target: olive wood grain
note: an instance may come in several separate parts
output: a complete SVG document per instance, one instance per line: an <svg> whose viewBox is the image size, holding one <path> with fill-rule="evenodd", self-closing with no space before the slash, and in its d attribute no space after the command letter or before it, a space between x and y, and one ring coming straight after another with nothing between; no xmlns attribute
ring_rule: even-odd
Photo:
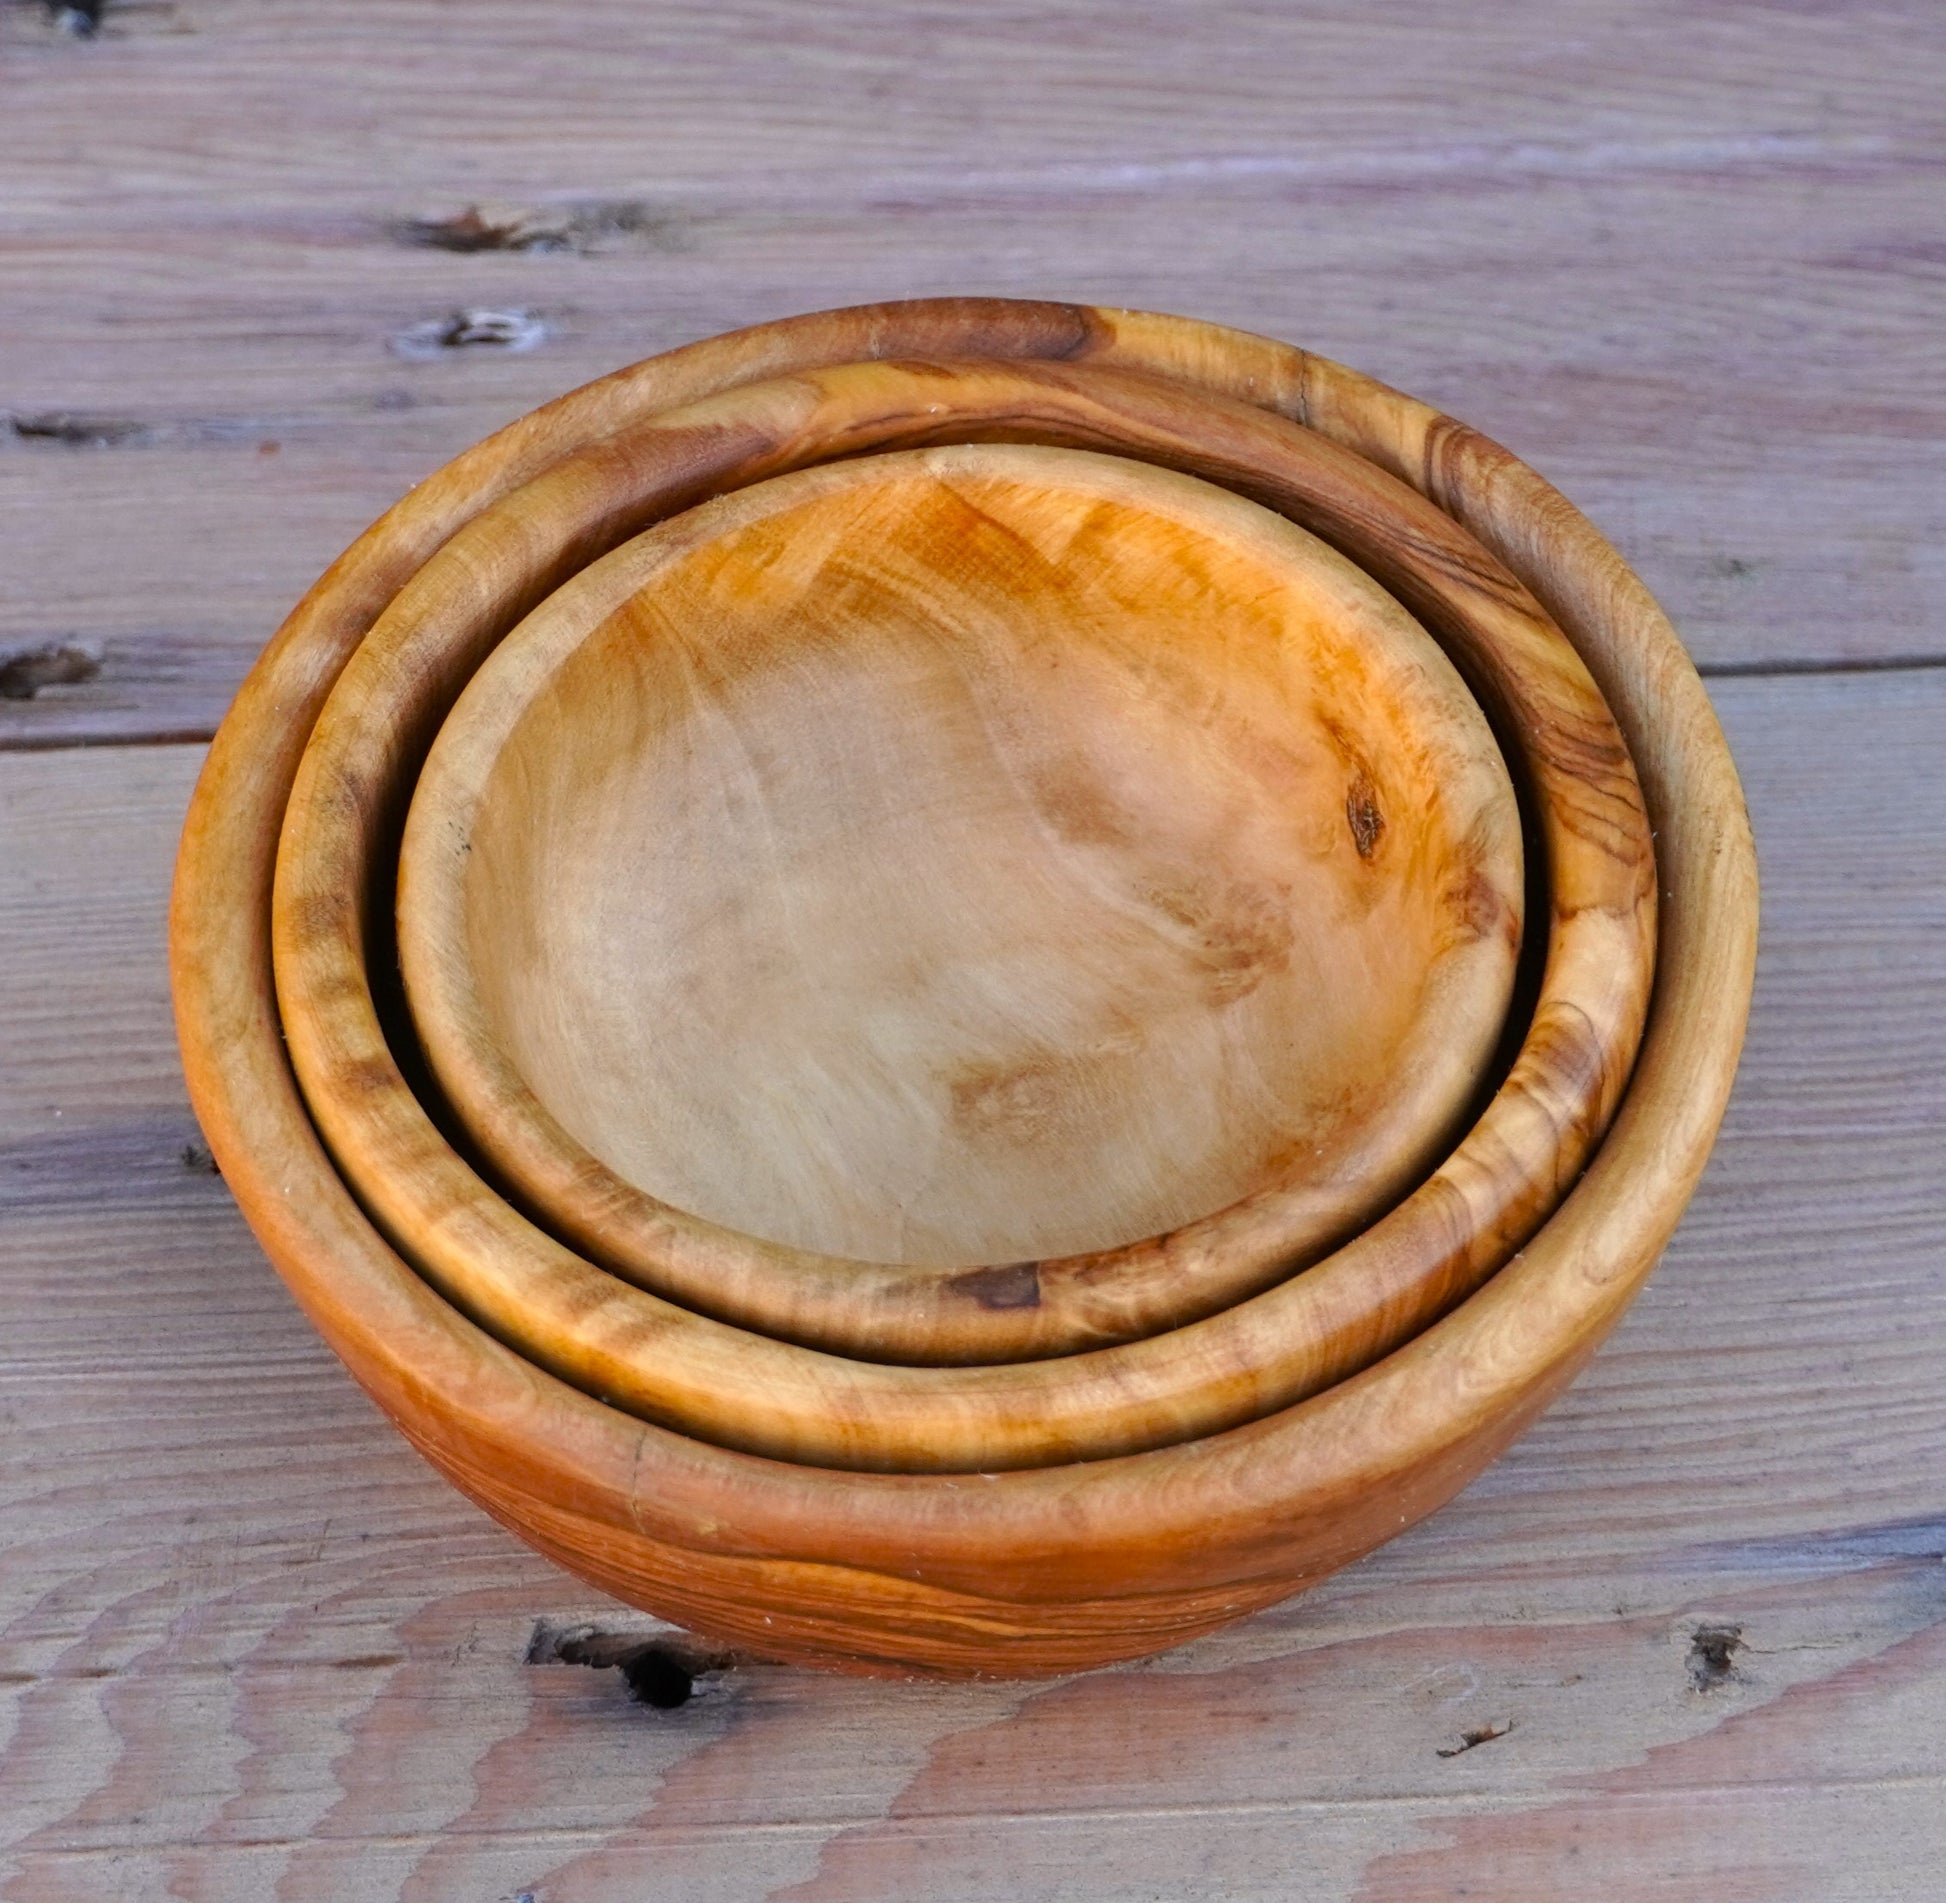
<svg viewBox="0 0 1946 1903"><path fill-rule="evenodd" d="M384 1228L471 1315L592 1394L724 1444L810 1464L894 1471L983 1471L1109 1456L1216 1431L1302 1398L1390 1350L1491 1273L1551 1209L1605 1126L1633 1059L1653 965L1654 857L1628 753L1583 665L1531 596L1457 525L1405 486L1305 429L1216 397L1192 400L1154 379L1092 368L863 364L798 375L667 415L577 453L467 525L386 610L326 704L290 796L272 920L278 993L291 1057L328 1144ZM841 1359L716 1323L608 1276L525 1219L452 1150L407 1084L385 1039L368 968L374 880L433 727L512 620L554 581L675 495L906 436L962 435L984 429L1132 445L1250 486L1346 549L1423 614L1500 719L1516 768L1531 780L1549 893L1548 950L1533 1017L1513 1068L1472 1133L1411 1197L1309 1272L1280 1282L1310 1210L1273 1187L1166 1236L1050 1273L1084 1283L1076 1302L1116 1304L1123 1289L1187 1284L1214 1312L1184 1327L1042 1366L915 1368ZM971 1316L1018 1314L946 1284Z"/></svg>
<svg viewBox="0 0 1946 1903"><path fill-rule="evenodd" d="M399 867L399 959L421 1046L483 1162L598 1260L631 1259L640 1197L794 1249L937 1269L892 1284L908 1329L934 1311L948 1348L972 1287L992 1310L1033 1304L1041 1258L1110 1248L1181 1226L1275 1184L1302 1257L1362 1228L1422 1179L1463 1133L1507 1020L1523 907L1520 815L1493 733L1438 645L1360 570L1291 522L1198 480L1086 451L987 445L870 456L752 485L653 528L564 584L492 653L443 725L414 793ZM805 1264L747 1247L730 1275L663 1290L723 1319L869 1357L896 1340L866 1274L807 1265L841 1287L803 1330ZM603 1213L619 1195L624 1222L610 1247Z"/></svg>
<svg viewBox="0 0 1946 1903"><path fill-rule="evenodd" d="M1699 680L1655 602L1585 517L1505 450L1409 398L1291 346L1176 319L1057 306L950 301L823 314L673 352L561 399L448 465L367 532L295 611L241 691L191 803L172 904L172 973L187 1074L205 1133L277 1269L360 1381L455 1485L584 1577L710 1632L810 1662L875 1670L1026 1674L1063 1671L1155 1650L1287 1595L1372 1547L1446 1500L1559 1391L1625 1310L1673 1229L1708 1155L1736 1069L1755 958L1756 866L1735 771ZM1438 498L1532 584L1575 639L1624 727L1658 834L1662 902L1659 976L1641 1055L1609 1136L1555 1216L1489 1285L1384 1362L1297 1407L1205 1441L1114 1461L964 1480L806 1470L725 1451L605 1408L498 1345L449 1307L386 1245L337 1176L307 1117L283 1053L269 966L270 891L280 822L311 718L371 623L417 568L473 514L587 436L704 392L810 363L924 353L1095 358L1159 372L1302 419Z"/></svg>

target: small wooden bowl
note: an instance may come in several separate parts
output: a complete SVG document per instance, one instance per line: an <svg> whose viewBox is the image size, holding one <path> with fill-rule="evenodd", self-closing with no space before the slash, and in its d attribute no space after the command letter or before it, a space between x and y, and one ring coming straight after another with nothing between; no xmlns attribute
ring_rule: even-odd
<svg viewBox="0 0 1946 1903"><path fill-rule="evenodd" d="M448 717L417 784L401 857L398 949L421 1047L481 1156L565 1237L651 1287L661 1252L640 1241L689 1215L720 1261L664 1292L740 1326L866 1358L964 1359L967 1312L1032 1302L1042 1260L1092 1253L1097 1287L1115 1273L1114 1251L1274 1188L1302 1212L1287 1245L1298 1260L1366 1227L1458 1141L1506 1021L1523 903L1519 810L1491 729L1439 647L1359 569L1294 524L1224 490L1120 457L992 444L871 456L758 483L653 528L566 583L491 655ZM1047 1349L1087 1346L1088 1313Z"/></svg>
<svg viewBox="0 0 1946 1903"><path fill-rule="evenodd" d="M171 915L172 978L190 1091L226 1178L291 1290L367 1390L454 1484L571 1570L637 1603L763 1653L856 1670L1020 1676L1072 1670L1161 1649L1301 1589L1447 1500L1558 1393L1624 1311L1671 1234L1706 1159L1733 1080L1755 965L1756 866L1735 772L1701 684L1653 600L1594 528L1530 469L1462 426L1347 369L1271 341L1177 319L1063 306L948 300L829 313L719 339L633 367L524 419L431 477L362 537L289 619L246 682L213 747L186 825ZM811 1471L718 1449L606 1408L514 1355L457 1314L386 1245L330 1164L285 1062L270 973L271 882L280 824L311 721L377 615L464 522L594 435L716 389L807 365L891 355L1112 361L1297 417L1423 488L1536 587L1589 660L1629 739L1658 835L1664 930L1648 1032L1621 1111L1586 1174L1528 1247L1487 1286L1386 1361L1298 1406L1213 1439L1123 1459L964 1480Z"/></svg>
<svg viewBox="0 0 1946 1903"><path fill-rule="evenodd" d="M288 803L272 903L274 961L288 1051L333 1155L386 1231L463 1310L593 1395L730 1446L812 1464L890 1471L986 1471L1115 1455L1224 1429L1317 1391L1391 1350L1491 1274L1551 1210L1601 1134L1633 1060L1654 958L1654 855L1627 750L1585 668L1530 594L1491 556L1409 488L1306 431L1213 396L1190 403L1168 385L1096 368L858 364L737 391L604 439L477 515L415 578L375 625L319 716ZM523 1218L453 1152L408 1086L386 1037L371 986L372 896L398 788L409 784L434 720L545 582L678 494L911 434L966 433L985 427L1131 444L1248 482L1319 525L1423 604L1497 711L1534 789L1549 878L1549 949L1531 1022L1511 1072L1468 1138L1413 1195L1323 1263L1284 1281L1290 1201L1274 1189L1118 1257L1114 1279L1092 1280L1093 1258L1038 1267L1065 1272L1082 1302L1195 1284L1270 1287L1184 1328L1042 1365L907 1367L840 1359L714 1322L607 1276Z"/></svg>

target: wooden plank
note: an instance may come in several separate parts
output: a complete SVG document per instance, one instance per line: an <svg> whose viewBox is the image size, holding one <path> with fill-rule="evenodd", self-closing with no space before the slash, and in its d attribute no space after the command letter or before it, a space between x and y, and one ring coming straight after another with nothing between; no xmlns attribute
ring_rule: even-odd
<svg viewBox="0 0 1946 1903"><path fill-rule="evenodd" d="M545 397L649 351L798 308L962 288L1177 308L1297 338L1447 405L1536 460L1616 535L1712 666L1946 655L1937 609L1946 536L1946 386L1934 326L1946 17L1919 3L1854 13L1527 0L1457 26L1449 9L1210 7L1194 35L1098 3L962 17L882 5L577 8L573 46L523 7L373 0L317 11L130 1L91 43L65 41L22 4L0 12L10 77L0 142L0 661L0 684L36 697L0 700L0 747L207 735L254 651L309 580L372 515L462 446ZM547 335L524 354L483 345L400 358L397 339L466 309L536 312ZM503 230L562 247L458 253L425 243L411 220L451 221L499 200L536 214Z"/></svg>
<svg viewBox="0 0 1946 1903"><path fill-rule="evenodd" d="M1706 665L1946 654L1937 608L1946 535L1946 401L1920 247L1942 174L1914 169L1818 186L1799 178L1691 181L1672 220L1666 182L1553 183L1519 195L1519 238L1481 254L1479 233L1511 210L1501 186L1322 211L1264 191L1062 206L744 221L690 255L463 257L397 249L372 221L331 249L332 293L316 288L321 241L293 231L223 236L210 274L125 296L101 318L88 269L141 285L192 242L181 230L101 242L78 268L24 240L0 269L12 334L0 354L0 401L39 426L130 430L108 446L0 436L0 555L9 574L63 579L0 595L0 653L69 645L102 661L91 680L0 705L0 741L206 735L262 639L330 557L416 478L526 407L641 354L791 308L977 284L1008 293L1061 288L1104 301L1186 308L1312 343L1448 405L1530 456L1606 526L1670 607ZM387 354L386 337L424 315L463 307L539 309L560 328L529 355L452 351L445 362L405 363ZM1547 286L1541 313L1504 292L1522 274ZM1859 364L1844 393L1823 387L1834 360ZM1408 286L1439 285L1439 322Z"/></svg>
<svg viewBox="0 0 1946 1903"><path fill-rule="evenodd" d="M1921 671L1720 684L1767 864L1767 940L1749 1055L1722 1147L1669 1260L1590 1374L1509 1456L1441 1515L1308 1597L1148 1666L1033 1688L858 1684L754 1665L706 1676L680 1710L630 1704L615 1672L525 1660L538 1620L654 1636L518 1547L434 1481L352 1390L276 1286L215 1179L200 1170L170 1051L159 946L167 869L196 751L165 748L0 758L0 1513L0 1897L269 1898L990 1897L996 1895L1432 1898L1476 1876L1510 1898L1925 1898L1946 1844L1946 1307L1937 1284L1946 1214L1933 1190L1946 1089L1946 782L1932 769L1946 717L1946 673Z"/></svg>
<svg viewBox="0 0 1946 1903"><path fill-rule="evenodd" d="M0 14L29 113L9 116L8 199L30 215L61 219L95 203L102 173L138 204L172 196L239 205L318 186L484 194L773 189L821 195L832 184L882 196L1029 175L1066 188L1105 176L1274 165L1329 170L1451 169L1549 148L1570 168L1649 148L1759 155L1811 141L1875 150L1913 135L1933 143L1946 27L1928 0L1881 0L1867 8L1755 7L1732 0L1515 0L1461 21L1437 0L1399 0L1378 12L1348 0L1285 9L1253 0L1209 0L1193 24L1161 0L1070 0L969 10L926 0L843 0L809 10L778 0L637 7L628 0L582 0L571 24L522 0L352 0L326 10L239 0L107 0L103 33L83 45L48 30L26 6Z"/></svg>

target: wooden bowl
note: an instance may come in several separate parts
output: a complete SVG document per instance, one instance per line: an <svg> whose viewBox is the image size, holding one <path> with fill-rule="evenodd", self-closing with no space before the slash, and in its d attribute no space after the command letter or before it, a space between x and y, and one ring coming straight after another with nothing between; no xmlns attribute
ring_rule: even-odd
<svg viewBox="0 0 1946 1903"><path fill-rule="evenodd" d="M217 738L187 821L172 910L172 973L189 1085L217 1158L280 1273L362 1384L452 1481L545 1552L626 1598L763 1652L860 1670L1022 1675L1063 1671L1160 1649L1287 1595L1387 1538L1449 1498L1557 1394L1625 1309L1672 1231L1707 1157L1734 1075L1755 961L1755 860L1734 769L1700 683L1656 605L1606 542L1560 495L1499 447L1380 384L1285 345L1176 319L1057 306L949 300L833 313L722 338L636 366L529 416L426 481L350 549L267 648ZM1593 667L1630 743L1657 833L1663 898L1658 979L1642 1051L1615 1123L1582 1179L1530 1244L1488 1285L1384 1362L1296 1407L1208 1440L1121 1459L982 1480L812 1471L719 1449L606 1408L503 1348L444 1303L384 1242L330 1164L284 1058L270 972L269 899L279 827L311 720L371 624L423 564L478 511L617 422L803 365L894 355L1090 360L1131 365L1297 417L1429 492L1537 589Z"/></svg>
<svg viewBox="0 0 1946 1903"><path fill-rule="evenodd" d="M667 1252L641 1242L687 1213L724 1259L663 1291L720 1318L843 1353L929 1360L965 1356L964 1314L1031 1302L1043 1260L1092 1253L1095 1286L1113 1277L1117 1250L1275 1188L1291 1205L1294 1258L1358 1232L1424 1177L1464 1131L1507 1018L1522 907L1521 821L1495 738L1457 673L1422 628L1353 564L1278 515L1200 481L1098 453L991 444L873 456L760 482L653 528L566 583L486 660L442 728L415 792L401 858L398 949L420 1044L479 1153L558 1233L653 1288Z"/></svg>
<svg viewBox="0 0 1946 1903"><path fill-rule="evenodd" d="M811 1464L891 1471L983 1471L1111 1456L1223 1429L1311 1394L1396 1346L1492 1272L1548 1213L1604 1128L1633 1057L1652 965L1654 874L1646 820L1625 748L1586 670L1531 596L1483 549L1410 489L1302 428L1211 396L1192 403L1157 381L1096 368L861 364L735 391L604 439L476 516L380 617L326 703L292 789L274 884L274 961L286 1041L304 1091L340 1166L387 1233L465 1311L593 1395L723 1444ZM1181 1329L1044 1366L906 1367L839 1359L711 1321L608 1277L526 1220L451 1150L399 1071L371 990L372 893L398 788L408 784L434 720L542 581L604 546L618 516L634 520L699 482L718 491L748 473L910 433L964 432L985 425L1070 433L1189 456L1283 498L1417 597L1479 679L1534 786L1548 865L1550 944L1533 1018L1513 1069L1467 1141L1408 1200L1312 1270ZM1132 1254L1135 1283L1282 1275L1288 1202L1272 1189ZM1115 1296L1129 1256L1091 1296Z"/></svg>
<svg viewBox="0 0 1946 1903"><path fill-rule="evenodd" d="M1653 859L1639 793L1619 733L1574 651L1512 576L1421 497L1303 429L1213 397L1188 405L1166 385L1105 370L865 365L740 390L607 440L478 515L378 621L322 712L291 795L276 874L272 936L285 1035L300 1081L341 1168L388 1234L465 1310L553 1371L632 1412L745 1450L813 1464L893 1471L984 1471L1114 1455L1219 1430L1317 1391L1400 1343L1493 1271L1546 1215L1604 1127L1634 1054L1653 959ZM1550 951L1521 1055L1474 1132L1413 1196L1311 1271L1181 1329L1039 1367L912 1368L838 1359L707 1320L608 1277L524 1219L450 1149L400 1073L372 996L370 891L388 830L387 791L409 781L415 741L498 633L558 550L593 553L612 481L633 513L701 474L718 490L751 464L813 460L868 437L1023 422L1157 448L1156 435L1305 509L1424 599L1497 707L1535 787L1550 890ZM1122 1257L1087 1298L1114 1298L1132 1267L1137 1285L1283 1275L1290 1200L1273 1189Z"/></svg>

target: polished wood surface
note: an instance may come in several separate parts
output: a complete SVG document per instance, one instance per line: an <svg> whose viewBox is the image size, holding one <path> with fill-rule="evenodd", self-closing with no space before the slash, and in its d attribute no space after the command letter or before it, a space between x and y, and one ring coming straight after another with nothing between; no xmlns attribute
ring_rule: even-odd
<svg viewBox="0 0 1946 1903"><path fill-rule="evenodd" d="M1628 751L1583 663L1529 591L1450 519L1399 480L1307 429L1221 394L1104 366L882 362L802 370L619 427L623 380L600 387L607 428L532 482L482 510L414 576L371 630L328 698L294 780L279 848L272 919L278 1006L289 1055L332 1153L389 1235L465 1311L589 1393L727 1446L810 1464L884 1471L982 1471L1109 1457L1231 1427L1314 1393L1392 1350L1491 1274L1555 1206L1605 1128L1634 1057L1653 966L1656 861ZM1145 1336L1051 1367L966 1365L953 1372L842 1360L716 1323L608 1277L522 1217L452 1151L399 1069L372 988L373 898L406 789L444 711L520 611L628 528L739 479L889 442L984 432L1132 448L1245 486L1336 541L1441 633L1499 724L1533 798L1546 867L1548 934L1538 996L1514 1065L1468 1138L1402 1205L1301 1276L1289 1276L1293 1244L1313 1233L1310 1199L1273 1189L1114 1256L1036 1264L1036 1302L989 1303L981 1286L945 1284L957 1336L1037 1342L1044 1315L1109 1316L1104 1336ZM681 1212L649 1206L640 1270L721 1282L744 1251ZM908 323L1027 321L1044 309L961 301L909 311ZM906 326L890 307L808 321L849 327L852 348L892 348ZM1154 319L1147 348L1162 369L1214 335L1207 328ZM800 1253L788 1288L808 1301L851 1298ZM1205 1318L1158 1335L1148 1317L1158 1294L1175 1319L1187 1285ZM1108 318L1070 311L1063 355L1093 326L1106 346ZM1242 344L1214 367L1239 382L1258 374ZM755 335L722 343L732 355L777 347ZM358 598L329 573L313 599ZM926 1275L918 1293L930 1319L942 1286Z"/></svg>
<svg viewBox="0 0 1946 1903"><path fill-rule="evenodd" d="M1225 492L1118 458L985 445L873 457L743 489L642 536L563 587L494 652L447 719L417 787L400 863L400 961L421 1044L482 1157L601 1258L606 1252L597 1156L630 1188L755 1238L870 1262L939 1265L947 1326L964 1276L996 1307L1033 1299L1038 1258L1110 1250L1201 1218L1263 1188L1305 1193L1315 1212L1305 1257L1381 1215L1456 1143L1505 1026L1523 903L1519 812L1491 731L1438 646L1360 571L1293 524ZM822 1346L879 1349L868 1286L832 1307ZM789 1290L732 1318L790 1328ZM682 1294L722 1314L710 1282Z"/></svg>
<svg viewBox="0 0 1946 1903"><path fill-rule="evenodd" d="M1695 672L1650 597L1582 516L1504 450L1369 380L1286 346L1169 319L961 303L822 317L705 346L563 400L429 481L350 552L272 643L211 755L187 829L172 914L172 959L190 1079L213 1146L265 1244L318 1324L421 1449L469 1493L579 1572L716 1630L828 1662L991 1670L1044 1671L1148 1651L1284 1595L1375 1544L1452 1494L1553 1397L1619 1317L1668 1238L1708 1153L1734 1071L1756 942L1754 862L1733 768ZM444 534L630 388L657 407L709 377L823 349L855 354L861 332L878 349L909 356L923 337L1099 356L1256 393L1450 498L1459 519L1524 567L1579 644L1626 733L1657 830L1665 932L1648 1032L1622 1111L1594 1163L1539 1236L1490 1285L1375 1368L1250 1427L1147 1454L958 1483L947 1477L830 1473L747 1458L634 1421L568 1390L468 1326L393 1256L348 1196L302 1113L282 1052L263 950L278 820L300 757L290 707L321 702L374 616Z"/></svg>

